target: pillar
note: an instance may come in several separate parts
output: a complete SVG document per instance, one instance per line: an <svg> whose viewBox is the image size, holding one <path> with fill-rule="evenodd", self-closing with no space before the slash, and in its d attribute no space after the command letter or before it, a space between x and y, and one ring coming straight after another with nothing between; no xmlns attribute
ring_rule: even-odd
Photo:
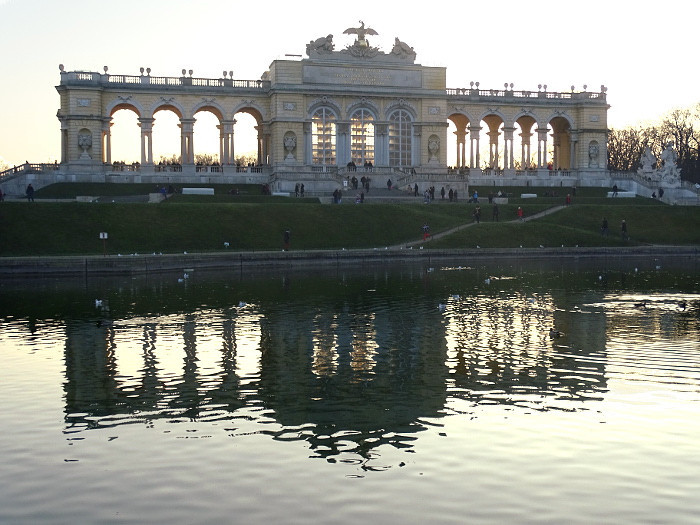
<svg viewBox="0 0 700 525"><path fill-rule="evenodd" d="M138 121L141 128L141 165L153 165L152 137L152 129L154 118L139 118Z"/></svg>
<svg viewBox="0 0 700 525"><path fill-rule="evenodd" d="M547 164L547 135L548 131L546 127L542 128L537 127L537 131L538 137L538 168L546 168Z"/></svg>
<svg viewBox="0 0 700 525"><path fill-rule="evenodd" d="M223 165L231 165L235 163L234 146L234 127L236 119L228 121L224 121L218 126L217 126L220 131L220 163Z"/></svg>
<svg viewBox="0 0 700 525"><path fill-rule="evenodd" d="M179 126L181 130L181 165L190 164L194 164L193 135L193 127L196 119L182 119L181 117Z"/></svg>
<svg viewBox="0 0 700 525"><path fill-rule="evenodd" d="M470 136L470 168L480 168L480 155L479 151L480 145L480 130L483 129L479 126L472 126L469 128Z"/></svg>
<svg viewBox="0 0 700 525"><path fill-rule="evenodd" d="M531 156L531 145L530 140L533 134L529 132L523 132L520 134L521 140L521 169L525 170L530 168Z"/></svg>
<svg viewBox="0 0 700 525"><path fill-rule="evenodd" d="M504 137L504 169L512 169L514 165L513 138L515 128L507 128L503 127Z"/></svg>
<svg viewBox="0 0 700 525"><path fill-rule="evenodd" d="M489 167L493 169L498 167L499 160L498 151L498 146L499 142L498 138L500 134L499 131L490 131L486 133L490 137L489 144Z"/></svg>

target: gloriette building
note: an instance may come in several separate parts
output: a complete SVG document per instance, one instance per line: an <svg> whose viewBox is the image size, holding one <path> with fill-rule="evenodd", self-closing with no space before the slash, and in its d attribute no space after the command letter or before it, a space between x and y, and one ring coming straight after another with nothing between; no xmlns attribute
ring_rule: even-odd
<svg viewBox="0 0 700 525"><path fill-rule="evenodd" d="M135 76L94 72L60 70L60 107L57 116L61 124L61 164L55 175L62 180L173 182L269 183L275 191L289 191L298 182L305 182L307 191L327 191L342 185L352 172L371 172L378 184L390 176L399 187L426 180L459 187L499 179L499 185L523 185L525 178L533 185L597 185L606 178L607 101L604 86L597 92L588 91L550 92L545 85L531 91L515 91L512 84L496 89L483 89L478 82L462 88L447 88L445 68L418 65L414 48L396 37L392 49L382 50L370 43L375 31L362 24L346 29L339 39L330 34L310 41L306 47L306 58L274 60L259 80L236 80L227 71L218 79L195 78L184 69L179 77L152 77L148 69ZM139 119L141 142L140 162L130 166L113 165L110 131L113 114L120 109L132 110ZM164 109L177 114L181 132L179 165L163 166L153 159L152 134L154 121ZM193 126L199 112L211 111L219 121L220 139L219 166L196 166ZM257 120L258 145L256 166L236 166L235 116L243 111ZM448 150L457 161L448 167Z"/></svg>

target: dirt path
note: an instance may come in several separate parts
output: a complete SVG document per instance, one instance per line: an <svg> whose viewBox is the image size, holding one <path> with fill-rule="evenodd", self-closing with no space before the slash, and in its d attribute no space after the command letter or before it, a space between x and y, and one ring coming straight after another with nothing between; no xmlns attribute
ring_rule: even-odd
<svg viewBox="0 0 700 525"><path fill-rule="evenodd" d="M470 227L476 226L476 222L471 221L471 222L463 224L447 230L437 233L431 235L430 239L438 239ZM566 207L562 205L559 205L531 215L523 218L522 221L525 222L537 219L558 211ZM389 247L395 249L424 245L424 240L420 239L418 240L405 243ZM511 220L502 222L519 222L518 218Z"/></svg>

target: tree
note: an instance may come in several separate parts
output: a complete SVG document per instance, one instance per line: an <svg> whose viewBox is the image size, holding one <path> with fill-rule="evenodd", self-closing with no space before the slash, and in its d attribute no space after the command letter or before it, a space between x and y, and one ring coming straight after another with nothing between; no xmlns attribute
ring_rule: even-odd
<svg viewBox="0 0 700 525"><path fill-rule="evenodd" d="M678 156L677 164L681 170L681 179L696 182L700 182L700 103L694 107L690 108L673 110L658 124L654 126L634 128L627 128L619 130L611 129L608 138L608 169L618 171L636 171L643 151L648 145L656 158L660 157L668 142L673 142Z"/></svg>

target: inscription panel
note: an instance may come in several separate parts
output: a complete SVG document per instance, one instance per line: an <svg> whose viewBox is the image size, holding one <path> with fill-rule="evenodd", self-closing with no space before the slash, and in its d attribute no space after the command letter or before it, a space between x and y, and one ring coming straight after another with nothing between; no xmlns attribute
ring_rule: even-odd
<svg viewBox="0 0 700 525"><path fill-rule="evenodd" d="M362 68L331 66L305 65L303 72L303 79L305 83L361 86L422 88L422 75L420 71L371 68Z"/></svg>

